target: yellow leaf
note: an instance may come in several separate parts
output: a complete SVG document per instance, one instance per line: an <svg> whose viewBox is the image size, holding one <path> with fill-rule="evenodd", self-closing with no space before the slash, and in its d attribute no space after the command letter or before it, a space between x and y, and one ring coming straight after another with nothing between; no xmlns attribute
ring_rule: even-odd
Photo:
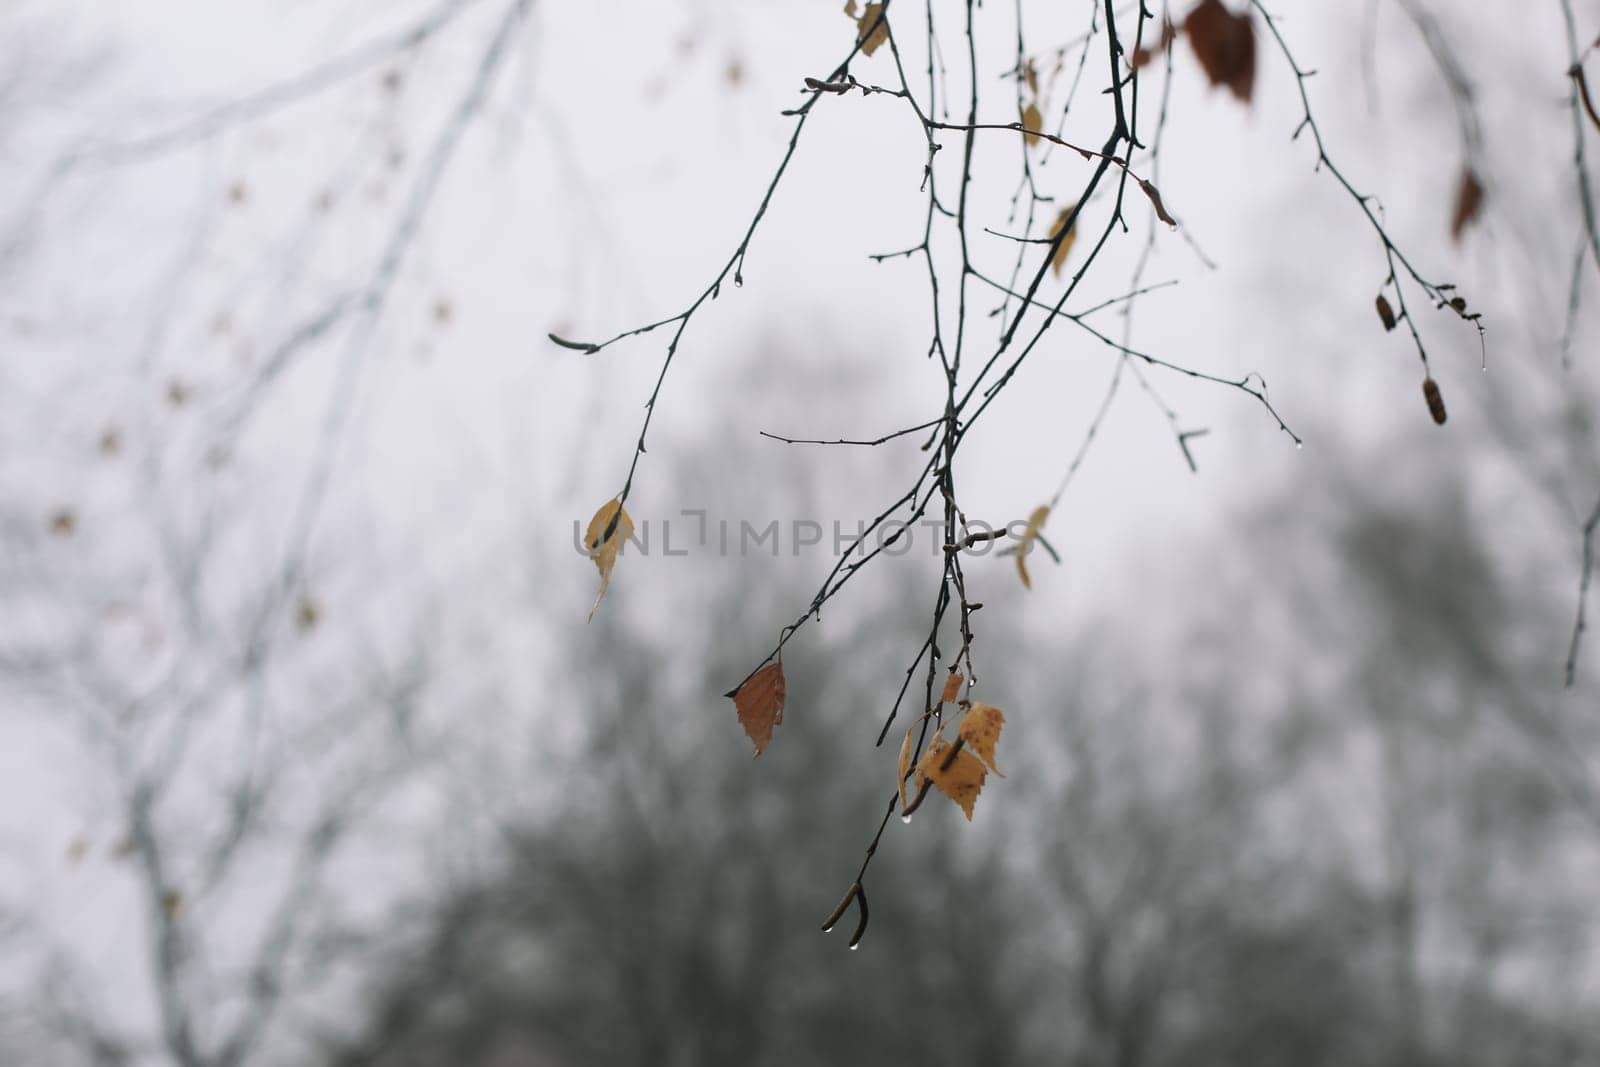
<svg viewBox="0 0 1600 1067"><path fill-rule="evenodd" d="M585 547L590 558L595 562L601 577L601 585L589 617L591 621L607 590L612 572L623 543L633 534L633 523L618 499L613 499L602 506L591 519L585 535Z"/></svg>
<svg viewBox="0 0 1600 1067"><path fill-rule="evenodd" d="M961 807L970 822L974 806L984 783L986 772L982 761L963 749L951 753L952 744L937 737L920 762L918 770L942 792Z"/></svg>
<svg viewBox="0 0 1600 1067"><path fill-rule="evenodd" d="M1025 563L1025 558L1031 550L1049 516L1050 510L1049 505L1041 505L1032 511L1025 529L1017 544L1002 550L1001 555L1015 555L1019 576L1025 588L1031 589L1031 582Z"/></svg>
<svg viewBox="0 0 1600 1067"><path fill-rule="evenodd" d="M995 748L1005 721L1003 711L997 707L982 703L974 703L959 723L958 732L968 748L991 770L1000 775L995 760Z"/></svg>
<svg viewBox="0 0 1600 1067"><path fill-rule="evenodd" d="M857 39L860 44L862 55L870 57L888 38L887 19L880 19L882 3L868 3L857 21ZM850 14L850 6L846 7L846 13Z"/></svg>
<svg viewBox="0 0 1600 1067"><path fill-rule="evenodd" d="M734 701L738 719L755 746L755 756L759 757L770 742L774 728L783 722L783 708L786 698L786 681L780 659L761 668L729 695Z"/></svg>
<svg viewBox="0 0 1600 1067"><path fill-rule="evenodd" d="M963 674L952 671L947 677L940 700L941 703L947 703L956 700L964 680Z"/></svg>
<svg viewBox="0 0 1600 1067"><path fill-rule="evenodd" d="M1021 123L1025 130L1032 131L1024 134L1025 142L1030 145L1036 144L1039 140L1038 131L1042 130L1044 122L1042 115L1036 103L1030 102L1023 111L1021 117Z"/></svg>
<svg viewBox="0 0 1600 1067"><path fill-rule="evenodd" d="M913 723L906 731L898 759L898 774L897 781L900 806L903 811L907 805L906 779L911 767L911 763L914 747L913 735L917 725Z"/></svg>
<svg viewBox="0 0 1600 1067"><path fill-rule="evenodd" d="M1059 276L1076 238L1075 221L1061 240L1052 257L1051 264L1053 273ZM1072 207L1063 208L1052 227L1050 237L1054 239L1066 223L1072 212Z"/></svg>

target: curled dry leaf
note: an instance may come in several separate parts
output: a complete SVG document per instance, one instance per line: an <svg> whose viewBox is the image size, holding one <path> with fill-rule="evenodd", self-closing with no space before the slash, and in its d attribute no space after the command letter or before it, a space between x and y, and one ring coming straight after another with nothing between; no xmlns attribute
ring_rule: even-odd
<svg viewBox="0 0 1600 1067"><path fill-rule="evenodd" d="M1384 295L1379 294L1376 299L1376 309L1386 331L1392 331L1397 324L1397 319L1390 304Z"/></svg>
<svg viewBox="0 0 1600 1067"><path fill-rule="evenodd" d="M983 763L964 748L952 752L953 744L937 737L918 764L919 774L932 782L934 786L962 808L968 820L972 820L974 805L986 779L986 771Z"/></svg>
<svg viewBox="0 0 1600 1067"><path fill-rule="evenodd" d="M1051 259L1052 272L1058 277L1064 266L1076 237L1075 221L1071 226L1067 227L1065 235L1056 247ZM1054 240L1068 221L1073 209L1069 207L1063 208L1052 227L1051 238Z"/></svg>
<svg viewBox="0 0 1600 1067"><path fill-rule="evenodd" d="M881 17L882 11L882 3L870 3L865 6L857 22L857 38L862 54L869 57L888 39L887 21ZM846 6L846 15L850 14L853 4Z"/></svg>
<svg viewBox="0 0 1600 1067"><path fill-rule="evenodd" d="M1248 103L1252 100L1256 61L1255 31L1253 21L1248 12L1237 14L1230 12L1220 0L1203 0L1187 16L1184 26L1194 52L1210 84L1226 86L1240 101Z"/></svg>
<svg viewBox="0 0 1600 1067"><path fill-rule="evenodd" d="M774 728L783 722L783 709L786 698L786 682L781 660L763 666L735 690L727 695L734 701L738 719L754 745L756 758L760 756L771 740Z"/></svg>
<svg viewBox="0 0 1600 1067"><path fill-rule="evenodd" d="M947 678L940 699L940 703L947 703L956 700L964 680L962 673L951 671Z"/></svg>
<svg viewBox="0 0 1600 1067"><path fill-rule="evenodd" d="M968 748L991 770L1000 775L995 760L995 750L1005 719L1003 712L997 707L982 703L974 703L959 723L958 732Z"/></svg>
<svg viewBox="0 0 1600 1067"><path fill-rule="evenodd" d="M1467 227L1475 221L1481 212L1484 191L1479 180L1473 170L1469 167L1464 169L1458 183L1451 224L1451 235L1453 240L1459 241Z"/></svg>
<svg viewBox="0 0 1600 1067"><path fill-rule="evenodd" d="M633 533L633 522L617 498L601 506L588 525L584 542L589 558L595 562L601 577L601 584L594 604L588 616L591 621L605 595L619 553L623 544Z"/></svg>
<svg viewBox="0 0 1600 1067"><path fill-rule="evenodd" d="M1161 195L1155 186L1147 180L1141 178L1137 180L1142 190L1150 201L1160 221L1175 229L1179 223L1165 208Z"/></svg>
<svg viewBox="0 0 1600 1067"><path fill-rule="evenodd" d="M1446 422L1447 414L1438 384L1429 376L1424 379L1422 389L1431 416L1436 424L1442 425Z"/></svg>
<svg viewBox="0 0 1600 1067"><path fill-rule="evenodd" d="M1024 561L1031 550L1050 514L1050 505L1041 505L1033 510L1028 520L1026 527L1017 544L1002 550L1001 554L1015 555L1018 573L1024 587L1031 590L1031 580Z"/></svg>

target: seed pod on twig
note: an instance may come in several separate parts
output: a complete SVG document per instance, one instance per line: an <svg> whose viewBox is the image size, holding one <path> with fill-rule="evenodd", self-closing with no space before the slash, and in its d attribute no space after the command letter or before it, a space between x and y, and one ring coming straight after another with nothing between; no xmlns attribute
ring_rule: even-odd
<svg viewBox="0 0 1600 1067"><path fill-rule="evenodd" d="M1391 331L1395 328L1397 321L1394 311L1384 295L1379 294L1376 299L1376 309L1386 331Z"/></svg>
<svg viewBox="0 0 1600 1067"><path fill-rule="evenodd" d="M1441 393L1437 384L1429 375L1423 380L1423 392L1430 414L1436 424L1443 425L1446 421L1447 415Z"/></svg>

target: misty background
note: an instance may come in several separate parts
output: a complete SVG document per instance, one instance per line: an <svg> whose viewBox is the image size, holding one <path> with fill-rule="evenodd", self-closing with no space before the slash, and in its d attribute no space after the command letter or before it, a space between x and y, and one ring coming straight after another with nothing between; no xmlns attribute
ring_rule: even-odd
<svg viewBox="0 0 1600 1067"><path fill-rule="evenodd" d="M872 922L857 952L817 928L849 884L895 783L896 744L873 745L927 628L942 563L930 530L866 569L784 651L790 699L771 747L756 761L725 697L809 603L844 534L894 500L926 459L914 434L871 448L793 445L762 436L874 438L940 415L922 265L869 260L921 235L922 133L884 95L823 100L733 285L695 316L663 389L628 509L654 541L624 553L592 623L596 575L574 534L621 485L666 343L657 332L587 355L551 345L547 333L594 342L682 310L736 247L786 146L803 77L826 75L854 40L839 4L424 2L68 4L20 0L0 15L0 1063L77 1065L762 1063L1461 1064L1599 1062L1600 652L1589 634L1565 683L1589 516L1600 493L1595 287L1572 156L1596 131L1574 124L1564 5L1460 13L1447 4L1277 5L1330 151L1425 273L1455 282L1485 317L1487 346L1447 316L1416 309L1451 419L1434 427L1418 394L1415 352L1372 313L1388 267L1353 203L1313 164L1291 70L1263 43L1252 106L1213 90L1178 42L1159 184L1185 235L1159 228L1143 295L1125 326L1140 350L1228 379L1259 372L1302 449L1240 391L1147 368L1154 396L1125 376L1045 532L1061 560L1030 556L1031 591L995 551L971 558L978 697L1004 707L1008 726L971 824L939 796L888 828L871 870ZM1119 369L1114 349L1056 330L968 443L959 470L969 516L1005 524L1051 497ZM1017 145L981 140L975 219L1006 234ZM1030 45L1074 61L1094 4L1026 13ZM1487 189L1483 219L1455 244L1448 223L1464 150ZM1098 263L1083 305L1125 293L1138 241ZM1012 13L988 5L979 44L1001 71L1017 37ZM1100 38L1075 109L1089 132L1106 122ZM1469 79L1478 140L1466 145L1439 44ZM994 294L977 287L970 329L992 345ZM1075 194L1084 169L1065 152L1041 178ZM1012 81L995 80L992 121L1011 121ZM852 65L862 80L893 80L882 55ZM981 254L1006 264L1016 245L988 235ZM778 551L738 536L777 522Z"/></svg>

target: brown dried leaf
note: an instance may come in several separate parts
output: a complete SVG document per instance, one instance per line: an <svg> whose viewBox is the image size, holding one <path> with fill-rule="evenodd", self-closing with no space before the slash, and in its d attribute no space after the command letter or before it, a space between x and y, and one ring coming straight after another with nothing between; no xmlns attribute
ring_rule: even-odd
<svg viewBox="0 0 1600 1067"><path fill-rule="evenodd" d="M1023 75L1025 83L1033 96L1037 97L1039 92L1038 73L1033 58L1028 58L1025 62L1023 68Z"/></svg>
<svg viewBox="0 0 1600 1067"><path fill-rule="evenodd" d="M1074 222L1056 248L1051 260L1052 272L1059 277L1076 238L1076 228ZM1052 227L1051 234L1052 240L1058 235L1072 213L1072 208L1063 208Z"/></svg>
<svg viewBox="0 0 1600 1067"><path fill-rule="evenodd" d="M759 757L770 742L774 728L783 722L783 708L786 697L786 683L780 659L761 668L729 695L735 704L738 720L754 744L755 756Z"/></svg>
<svg viewBox="0 0 1600 1067"><path fill-rule="evenodd" d="M1141 178L1137 181L1142 190L1150 201L1158 218L1169 226L1174 228L1178 226L1177 220L1169 213L1165 207L1160 193L1152 183Z"/></svg>
<svg viewBox="0 0 1600 1067"><path fill-rule="evenodd" d="M623 544L633 534L633 522L617 498L602 505L591 520L586 531L584 544L589 557L595 562L601 577L601 586L588 618L592 620L608 588L611 574Z"/></svg>
<svg viewBox="0 0 1600 1067"><path fill-rule="evenodd" d="M965 742L967 747L991 770L1000 775L995 760L995 748L1005 721L1004 713L997 707L982 703L974 703L962 719L958 728L959 735Z"/></svg>
<svg viewBox="0 0 1600 1067"><path fill-rule="evenodd" d="M852 19L856 19L858 15L856 0L847 0L844 9L846 16Z"/></svg>
<svg viewBox="0 0 1600 1067"><path fill-rule="evenodd" d="M986 772L983 762L964 749L951 753L952 744L937 737L919 763L918 770L921 775L932 781L933 785L962 808L968 820L972 819L975 802L984 784Z"/></svg>
<svg viewBox="0 0 1600 1067"><path fill-rule="evenodd" d="M1253 95L1256 59L1254 21L1248 12L1237 14L1231 12L1218 0L1202 0L1186 17L1184 26L1197 59L1211 85L1224 85L1241 101L1249 103Z"/></svg>
<svg viewBox="0 0 1600 1067"><path fill-rule="evenodd" d="M952 671L947 678L940 699L940 703L948 703L957 699L961 687L965 680L961 673Z"/></svg>
<svg viewBox="0 0 1600 1067"><path fill-rule="evenodd" d="M1477 219L1480 214L1484 195L1484 191L1479 180L1470 167L1463 170L1458 184L1451 223L1451 235L1453 240L1459 241L1466 228Z"/></svg>
<svg viewBox="0 0 1600 1067"><path fill-rule="evenodd" d="M857 22L857 38L863 55L869 57L888 39L887 20L881 19L882 3L870 3L865 6ZM850 14L850 5L847 4L846 13Z"/></svg>

